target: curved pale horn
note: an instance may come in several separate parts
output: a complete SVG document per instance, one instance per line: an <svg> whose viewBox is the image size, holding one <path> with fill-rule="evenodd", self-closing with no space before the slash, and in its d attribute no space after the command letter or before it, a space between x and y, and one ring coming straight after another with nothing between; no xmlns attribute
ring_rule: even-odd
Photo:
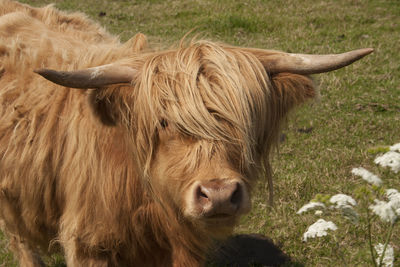
<svg viewBox="0 0 400 267"><path fill-rule="evenodd" d="M278 52L265 51L264 55L259 51L253 51L269 73L274 73L287 72L301 74L314 74L332 71L349 65L374 51L372 48L364 48L340 54L320 55L297 54Z"/></svg>
<svg viewBox="0 0 400 267"><path fill-rule="evenodd" d="M80 88L84 89L89 88L96 88L108 85L120 83L130 83L134 78L137 72L135 69L125 66L114 64L107 64L109 65L104 65L87 69L74 71L59 71L48 69L44 69L34 70L34 72L55 83L64 86L74 88Z"/></svg>

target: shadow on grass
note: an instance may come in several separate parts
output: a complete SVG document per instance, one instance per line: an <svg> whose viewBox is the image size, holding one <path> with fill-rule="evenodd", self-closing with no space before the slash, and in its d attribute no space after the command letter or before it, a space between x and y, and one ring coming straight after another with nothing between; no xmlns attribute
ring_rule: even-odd
<svg viewBox="0 0 400 267"><path fill-rule="evenodd" d="M207 264L208 267L221 266L243 267L252 266L304 266L303 264L294 262L268 238L259 234L243 234L231 237L227 240L217 245L217 247L210 255Z"/></svg>
<svg viewBox="0 0 400 267"><path fill-rule="evenodd" d="M208 267L243 267L276 266L287 266L304 267L303 263L292 261L288 255L287 255L268 238L259 234L242 234L240 235L236 235L229 238L225 241L217 244L213 251L209 256L206 265ZM61 254L55 254L50 257L45 258L46 266L57 267L67 267L63 257ZM1 264L1 256L0 259L0 266L6 266Z"/></svg>

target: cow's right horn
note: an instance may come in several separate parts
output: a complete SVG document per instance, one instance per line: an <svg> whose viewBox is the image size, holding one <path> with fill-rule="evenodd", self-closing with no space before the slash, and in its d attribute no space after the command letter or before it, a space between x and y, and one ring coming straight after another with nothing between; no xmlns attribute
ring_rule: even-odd
<svg viewBox="0 0 400 267"><path fill-rule="evenodd" d="M270 72L291 72L301 74L314 74L332 71L346 66L375 51L371 48L365 48L361 49L355 50L340 54L320 55L297 54L289 53L283 53L279 55L277 60L271 64L270 68Z"/></svg>
<svg viewBox="0 0 400 267"><path fill-rule="evenodd" d="M301 74L305 75L321 73L335 70L351 64L352 63L373 52L375 49L369 48L355 50L340 54L318 55L287 53L276 51L257 49L248 49L248 51L254 54L264 66L268 73L276 73L287 72Z"/></svg>
<svg viewBox="0 0 400 267"><path fill-rule="evenodd" d="M97 88L102 87L108 85L120 83L130 83L134 78L137 72L137 70L126 66L122 66L117 64L107 64L109 65L104 65L87 69L74 71L59 71L48 69L44 69L34 70L34 72L55 83L64 86L74 88L80 88L84 89L89 88Z"/></svg>

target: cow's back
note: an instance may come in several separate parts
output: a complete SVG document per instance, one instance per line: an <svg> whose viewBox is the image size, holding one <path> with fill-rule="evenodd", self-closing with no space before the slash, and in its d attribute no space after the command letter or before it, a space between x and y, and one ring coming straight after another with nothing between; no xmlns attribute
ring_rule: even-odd
<svg viewBox="0 0 400 267"><path fill-rule="evenodd" d="M8 0L0 0L0 17L11 13L18 12L23 13L30 17L30 20L35 19L43 23L47 28L64 35L69 35L78 40L82 40L86 43L99 43L101 42L117 44L119 39L109 34L98 24L86 18L84 14L78 12L74 13L66 13L53 8L53 5L49 5L41 8L36 8L16 2Z"/></svg>

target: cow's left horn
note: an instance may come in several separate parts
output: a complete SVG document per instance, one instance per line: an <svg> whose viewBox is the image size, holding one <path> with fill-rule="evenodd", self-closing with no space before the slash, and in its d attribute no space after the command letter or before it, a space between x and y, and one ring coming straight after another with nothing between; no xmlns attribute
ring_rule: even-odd
<svg viewBox="0 0 400 267"><path fill-rule="evenodd" d="M253 52L261 62L269 73L274 73L287 72L301 74L316 74L335 70L349 65L374 51L372 48L364 48L340 54L320 55L296 54L279 52L273 53L264 52L264 54L259 51L253 50Z"/></svg>
<svg viewBox="0 0 400 267"><path fill-rule="evenodd" d="M110 64L106 65L81 70L73 71L58 71L49 69L45 69L33 70L42 76L47 79L57 84L68 87L75 88L96 88L112 84L123 83L130 83L134 78L137 72L135 69L125 66L114 64Z"/></svg>

